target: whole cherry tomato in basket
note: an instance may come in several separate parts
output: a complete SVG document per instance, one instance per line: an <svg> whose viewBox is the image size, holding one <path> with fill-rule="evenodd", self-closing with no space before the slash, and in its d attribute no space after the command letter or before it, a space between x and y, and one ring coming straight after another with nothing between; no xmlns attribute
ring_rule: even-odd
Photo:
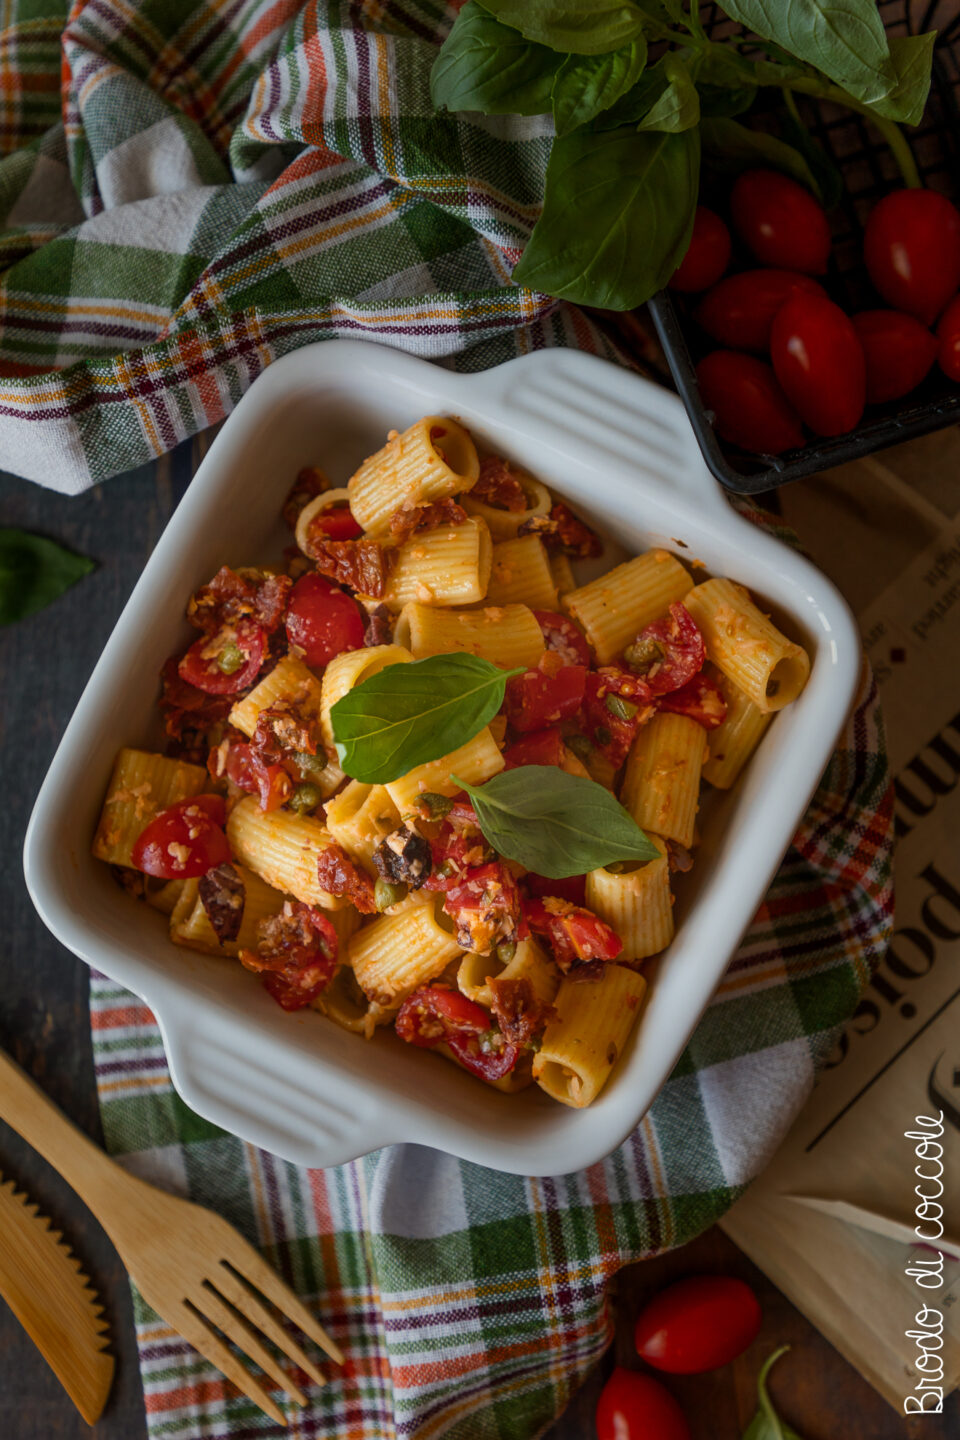
<svg viewBox="0 0 960 1440"><path fill-rule="evenodd" d="M715 413L715 428L722 438L758 454L778 454L805 444L802 424L783 392L770 366L752 356L731 350L718 350L705 357L697 367L697 375L704 406Z"/></svg>
<svg viewBox="0 0 960 1440"><path fill-rule="evenodd" d="M867 218L864 240L864 259L873 284L889 305L913 315L925 325L931 324L960 286L960 213L947 198L933 190L908 189L893 192L882 199Z"/></svg>
<svg viewBox="0 0 960 1440"><path fill-rule="evenodd" d="M679 1404L665 1387L651 1376L617 1367L606 1383L598 1401L595 1417L597 1440L690 1440L690 1431Z"/></svg>
<svg viewBox="0 0 960 1440"><path fill-rule="evenodd" d="M647 1363L662 1371L678 1374L699 1373L726 1365L744 1351L758 1335L762 1317L760 1306L751 1288L739 1278L720 1276L693 1276L670 1285L653 1298L641 1312L636 1323L635 1342L638 1353Z"/></svg>
<svg viewBox="0 0 960 1440"><path fill-rule="evenodd" d="M885 403L905 396L918 386L928 373L937 357L937 341L927 328L914 317L895 310L871 310L852 316L852 322L863 347L866 367L866 398L869 403Z"/></svg>
<svg viewBox="0 0 960 1440"><path fill-rule="evenodd" d="M731 194L731 214L735 228L761 264L810 274L822 274L827 270L831 241L829 223L821 205L802 185L777 171L762 169L744 171L735 181Z"/></svg>
<svg viewBox="0 0 960 1440"><path fill-rule="evenodd" d="M697 206L693 229L687 252L668 283L669 288L682 293L690 293L705 290L716 283L726 270L731 255L731 240L728 228L721 218L707 207Z"/></svg>
<svg viewBox="0 0 960 1440"><path fill-rule="evenodd" d="M938 357L940 366L944 373L952 380L960 382L960 296L957 296L947 307L937 328L937 339L939 343Z"/></svg>
<svg viewBox="0 0 960 1440"><path fill-rule="evenodd" d="M843 434L855 427L862 415L866 398L866 367L863 348L851 319L829 299L806 295L797 295L782 306L775 316L771 331L771 357L776 376L786 395L804 421L818 434L828 436Z"/></svg>
<svg viewBox="0 0 960 1440"><path fill-rule="evenodd" d="M709 335L723 345L731 348L767 353L772 323L779 308L789 299L801 292L825 297L826 293L817 281L800 272L778 269L756 269L725 277L703 297L694 314L697 321Z"/></svg>

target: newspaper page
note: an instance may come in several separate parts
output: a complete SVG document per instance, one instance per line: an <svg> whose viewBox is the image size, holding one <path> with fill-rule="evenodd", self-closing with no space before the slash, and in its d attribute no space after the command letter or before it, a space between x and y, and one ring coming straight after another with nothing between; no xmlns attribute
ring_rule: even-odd
<svg viewBox="0 0 960 1440"><path fill-rule="evenodd" d="M944 1397L960 1383L960 1262L937 1249L937 1240L960 1242L960 432L948 430L783 491L784 514L853 605L881 690L896 788L896 928L889 954L864 994L817 1089L768 1169L722 1222L726 1231L901 1414L939 1413ZM902 1225L903 1236L883 1235L799 1204L792 1196L843 1201Z"/></svg>

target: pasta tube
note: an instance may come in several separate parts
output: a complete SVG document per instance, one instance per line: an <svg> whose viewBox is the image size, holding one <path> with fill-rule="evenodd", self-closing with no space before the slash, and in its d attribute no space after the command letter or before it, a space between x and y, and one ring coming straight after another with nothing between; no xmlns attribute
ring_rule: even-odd
<svg viewBox="0 0 960 1440"><path fill-rule="evenodd" d="M93 856L110 864L132 868L132 851L135 841L157 813L166 807L204 791L209 776L204 768L157 754L124 747L118 752L93 844Z"/></svg>
<svg viewBox="0 0 960 1440"><path fill-rule="evenodd" d="M639 730L629 755L620 800L641 829L670 839L687 848L693 844L695 819L697 814L701 772L707 749L706 730L696 721L684 715L660 712Z"/></svg>
<svg viewBox="0 0 960 1440"><path fill-rule="evenodd" d="M352 857L373 874L373 854L384 838L400 825L400 815L387 790L381 785L369 785L352 779L325 807L327 828L335 841Z"/></svg>
<svg viewBox="0 0 960 1440"><path fill-rule="evenodd" d="M543 635L531 609L525 604L510 604L502 607L492 606L470 610L443 610L410 601L399 614L395 630L396 643L407 646L415 658L458 651L472 653L504 668L525 667L533 669L545 649Z"/></svg>
<svg viewBox="0 0 960 1440"><path fill-rule="evenodd" d="M546 549L539 536L532 534L502 541L493 547L493 556L488 588L486 595L488 605L503 606L513 603L524 603L534 610L555 610L557 605L557 590Z"/></svg>
<svg viewBox="0 0 960 1440"><path fill-rule="evenodd" d="M351 939L348 946L349 960L358 983L369 999L385 1008L396 1008L420 986L439 976L449 963L462 953L454 938L439 924L436 915L436 897L430 893L418 893L414 903L404 906L392 914L382 916L360 929Z"/></svg>
<svg viewBox="0 0 960 1440"><path fill-rule="evenodd" d="M298 815L286 810L263 812L255 796L246 796L233 807L227 822L227 834L233 854L239 862L255 872L270 886L303 902L333 910L343 907L347 902L343 897L334 897L320 887L317 876L318 860L324 849L333 842L329 832L320 821L309 815Z"/></svg>
<svg viewBox="0 0 960 1440"><path fill-rule="evenodd" d="M230 712L229 722L249 737L254 734L260 712L276 705L288 705L295 708L306 718L312 718L320 714L321 702L321 684L311 670L295 655L288 653L246 697L234 704Z"/></svg>
<svg viewBox="0 0 960 1440"><path fill-rule="evenodd" d="M527 499L527 507L519 511L510 511L493 506L469 493L463 496L461 502L468 513L484 519L495 542L515 537L521 525L532 518L549 515L552 502L547 487L527 473L511 469L511 473L521 484Z"/></svg>
<svg viewBox="0 0 960 1440"><path fill-rule="evenodd" d="M545 1005L552 1003L560 982L559 970L535 939L529 937L518 943L515 955L507 965L501 965L494 956L483 956L471 953L464 954L457 972L457 986L464 995L489 1009L493 1003L493 993L488 983L488 979L506 980L529 979L536 1000Z"/></svg>
<svg viewBox="0 0 960 1440"><path fill-rule="evenodd" d="M358 523L371 535L380 535L388 529L391 516L404 505L423 505L470 489L479 475L479 462L475 446L468 432L455 421L445 417L429 416L418 421L401 434L391 432L386 445L363 463L348 483L351 510Z"/></svg>
<svg viewBox="0 0 960 1440"><path fill-rule="evenodd" d="M763 712L725 675L719 673L714 676L722 692L727 708L724 721L708 735L708 756L703 767L703 778L716 787L722 789L730 788L755 750L772 719L772 714Z"/></svg>
<svg viewBox="0 0 960 1440"><path fill-rule="evenodd" d="M346 487L325 490L309 502L302 510L297 519L295 534L296 544L303 553L309 556L314 555L310 543L310 529L314 520L332 508L349 504L349 496Z"/></svg>
<svg viewBox="0 0 960 1440"><path fill-rule="evenodd" d="M198 892L188 914L171 920L170 937L176 944L208 954L237 957L242 949L256 950L257 946L259 921L279 913L284 903L285 896L267 884L255 872L238 865L236 869L244 883L244 904L239 932L235 940L221 943L208 917Z"/></svg>
<svg viewBox="0 0 960 1440"><path fill-rule="evenodd" d="M681 600L693 586L693 581L683 565L665 550L655 549L636 557L583 586L567 593L563 599L564 607L583 627L601 665L607 664L624 650L644 627L664 614L671 603Z"/></svg>
<svg viewBox="0 0 960 1440"><path fill-rule="evenodd" d="M640 960L659 953L667 947L674 935L673 908L666 845L657 835L648 835L660 853L660 858L634 868L614 873L606 869L596 869L586 876L586 905L611 926L623 942L622 960Z"/></svg>
<svg viewBox="0 0 960 1440"><path fill-rule="evenodd" d="M403 645L388 644L343 652L331 659L325 668L320 687L320 707L321 729L325 745L331 752L334 748L334 738L330 712L334 704L356 686L393 664L410 662L413 657Z"/></svg>
<svg viewBox="0 0 960 1440"><path fill-rule="evenodd" d="M382 599L389 608L400 610L408 601L415 600L427 605L466 605L480 601L486 594L491 571L493 547L485 521L471 518L464 523L416 533L396 549L394 564Z"/></svg>
<svg viewBox="0 0 960 1440"><path fill-rule="evenodd" d="M593 1102L606 1082L624 1048L639 1014L647 983L642 975L624 965L606 964L601 978L595 981L573 982L566 978L562 980L554 1002L555 1016L546 1026L539 1050L533 1060L533 1079L553 1098L571 1107L582 1108Z"/></svg>
<svg viewBox="0 0 960 1440"><path fill-rule="evenodd" d="M415 768L400 778L387 784L385 788L401 816L411 810L418 795L425 791L450 795L456 794L461 787L449 777L454 773L467 784L479 784L504 768L504 759L487 726L464 745L449 754Z"/></svg>
<svg viewBox="0 0 960 1440"><path fill-rule="evenodd" d="M549 557L551 576L560 598L576 588L576 583L570 559L563 551L559 551Z"/></svg>
<svg viewBox="0 0 960 1440"><path fill-rule="evenodd" d="M810 670L809 656L803 647L789 640L755 604L746 588L726 579L714 578L698 586L687 596L685 604L703 634L709 659L764 713L776 712L797 698L805 686Z"/></svg>

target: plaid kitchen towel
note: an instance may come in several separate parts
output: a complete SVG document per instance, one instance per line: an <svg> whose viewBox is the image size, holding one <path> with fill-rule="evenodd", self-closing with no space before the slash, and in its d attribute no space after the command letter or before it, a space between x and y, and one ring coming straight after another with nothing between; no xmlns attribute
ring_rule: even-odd
<svg viewBox="0 0 960 1440"><path fill-rule="evenodd" d="M605 345L578 311L510 283L510 274L538 214L552 129L548 120L435 114L429 98L429 70L458 6L431 0L77 0L70 11L57 0L4 0L0 52L0 467L70 493L155 457L226 415L266 364L300 345L335 336L366 337L431 358L455 356L463 368L481 368L545 344Z"/></svg>
<svg viewBox="0 0 960 1440"><path fill-rule="evenodd" d="M795 1117L886 946L892 923L892 797L875 682L866 667L852 717L773 884L677 1067L634 1135L605 1161L581 1173L540 1180L499 1174L418 1146L395 1146L333 1170L305 1171L243 1143L192 1114L171 1088L160 1034L148 1009L102 976L92 978L91 1011L102 1119L108 1147L134 1172L213 1208L238 1226L314 1308L345 1352L347 1364L323 1390L308 1386L310 1407L291 1421L293 1436L346 1440L530 1440L555 1419L613 1337L605 1286L620 1266L688 1241L718 1218L767 1162ZM205 1440L283 1434L134 1296L151 1440ZM747 505L757 523L775 523Z"/></svg>

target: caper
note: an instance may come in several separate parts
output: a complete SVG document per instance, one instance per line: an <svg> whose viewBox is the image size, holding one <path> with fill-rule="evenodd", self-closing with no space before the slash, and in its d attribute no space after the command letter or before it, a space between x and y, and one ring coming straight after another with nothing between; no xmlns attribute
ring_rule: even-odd
<svg viewBox="0 0 960 1440"><path fill-rule="evenodd" d="M496 948L496 952L497 958L504 966L509 965L516 955L517 947L517 942L513 940L500 941Z"/></svg>
<svg viewBox="0 0 960 1440"><path fill-rule="evenodd" d="M618 694L611 692L605 696L605 707L612 715L621 720L626 721L632 719L637 713L638 706L625 700Z"/></svg>
<svg viewBox="0 0 960 1440"><path fill-rule="evenodd" d="M664 655L663 647L652 637L639 638L624 650L623 659L629 669L635 673L644 674L648 672L654 664L663 659Z"/></svg>
<svg viewBox="0 0 960 1440"><path fill-rule="evenodd" d="M222 673L229 675L236 673L245 663L246 657L243 651L235 641L228 641L217 657L217 666Z"/></svg>
<svg viewBox="0 0 960 1440"><path fill-rule="evenodd" d="M296 752L293 757L295 763L302 773L318 775L326 769L328 763L325 753L311 754L307 752Z"/></svg>
<svg viewBox="0 0 960 1440"><path fill-rule="evenodd" d="M299 814L305 814L313 812L322 802L322 793L319 787L311 782L300 782L294 789L288 803L289 807Z"/></svg>
<svg viewBox="0 0 960 1440"><path fill-rule="evenodd" d="M610 730L604 726L598 726L595 730L595 736L598 744L602 746L608 746L612 740L612 735Z"/></svg>
<svg viewBox="0 0 960 1440"><path fill-rule="evenodd" d="M435 792L423 792L417 798L417 805L432 819L438 819L447 816L453 808L454 801L451 797Z"/></svg>
<svg viewBox="0 0 960 1440"><path fill-rule="evenodd" d="M446 860L435 871L436 876L440 878L448 878L455 873L455 867L451 860Z"/></svg>
<svg viewBox="0 0 960 1440"><path fill-rule="evenodd" d="M575 734L565 738L565 744L582 762L586 763L592 758L594 747L586 736L579 734Z"/></svg>
<svg viewBox="0 0 960 1440"><path fill-rule="evenodd" d="M382 912L406 898L408 891L408 886L404 883L395 883L379 878L376 882L374 890L374 899L377 910Z"/></svg>

